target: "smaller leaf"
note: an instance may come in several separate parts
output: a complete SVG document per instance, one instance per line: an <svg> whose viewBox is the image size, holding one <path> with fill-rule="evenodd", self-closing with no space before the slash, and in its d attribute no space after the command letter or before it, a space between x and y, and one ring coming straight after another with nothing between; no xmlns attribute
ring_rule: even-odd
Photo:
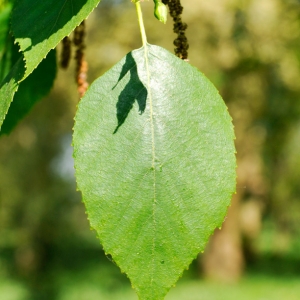
<svg viewBox="0 0 300 300"><path fill-rule="evenodd" d="M3 123L2 127L1 134L9 134L16 125L31 109L35 103L48 94L53 84L56 74L56 51L52 50L36 69L25 80L21 82L18 90L15 95L12 103L10 107L7 115Z"/></svg>
<svg viewBox="0 0 300 300"><path fill-rule="evenodd" d="M11 6L12 5L8 4L0 11L0 82L3 80L9 71L11 67L11 58L10 53L11 55L11 37L9 33L9 22L10 18Z"/></svg>
<svg viewBox="0 0 300 300"><path fill-rule="evenodd" d="M13 34L23 53L26 61L26 77L30 74L45 57L50 50L54 48L64 37L68 35L90 14L101 0L65 0L61 1L53 0L42 1L24 0L16 0L12 15L12 28Z"/></svg>
<svg viewBox="0 0 300 300"><path fill-rule="evenodd" d="M0 58L1 58L4 46L5 46L7 33L8 32L10 15L11 9L11 5L6 5L0 12Z"/></svg>
<svg viewBox="0 0 300 300"><path fill-rule="evenodd" d="M0 129L7 113L14 96L14 95L18 88L18 83L23 77L25 73L25 68L24 64L23 57L20 57L4 80L3 81L0 86Z"/></svg>

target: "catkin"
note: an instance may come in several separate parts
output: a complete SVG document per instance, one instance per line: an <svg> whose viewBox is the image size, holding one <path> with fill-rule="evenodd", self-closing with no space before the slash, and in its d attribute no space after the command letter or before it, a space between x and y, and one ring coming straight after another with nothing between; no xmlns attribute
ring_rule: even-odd
<svg viewBox="0 0 300 300"><path fill-rule="evenodd" d="M66 36L62 41L62 47L60 63L61 67L65 69L69 66L71 55L71 42L70 38Z"/></svg>
<svg viewBox="0 0 300 300"><path fill-rule="evenodd" d="M185 32L187 28L187 24L183 22L182 23L181 15L183 11L183 7L180 2L180 0L161 0L164 4L169 6L169 11L174 23L173 30L177 35L177 37L174 41L174 44L176 48L174 49L175 53L175 55L184 60L188 60L188 50L189 46L187 38L185 34Z"/></svg>
<svg viewBox="0 0 300 300"><path fill-rule="evenodd" d="M77 88L80 98L83 97L88 87L87 77L88 65L86 60L85 59L84 51L85 47L84 39L85 35L85 22L83 21L74 31L73 43L74 43L76 50L75 50L76 72L76 78Z"/></svg>

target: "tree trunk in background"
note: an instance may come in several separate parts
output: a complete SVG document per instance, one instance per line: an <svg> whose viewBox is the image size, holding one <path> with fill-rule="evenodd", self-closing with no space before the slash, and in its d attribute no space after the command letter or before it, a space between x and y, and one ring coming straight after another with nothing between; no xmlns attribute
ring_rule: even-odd
<svg viewBox="0 0 300 300"><path fill-rule="evenodd" d="M227 216L221 230L216 229L214 235L212 236L200 261L205 277L214 281L229 282L235 282L240 278L243 272L244 264L244 260L242 248L241 233L239 221L239 207L240 201L243 195L243 191L239 191L233 197L231 205L229 208Z"/></svg>

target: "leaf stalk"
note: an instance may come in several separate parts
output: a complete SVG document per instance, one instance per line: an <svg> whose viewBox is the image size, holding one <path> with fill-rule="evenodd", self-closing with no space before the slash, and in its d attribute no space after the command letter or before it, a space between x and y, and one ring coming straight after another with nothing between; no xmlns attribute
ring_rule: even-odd
<svg viewBox="0 0 300 300"><path fill-rule="evenodd" d="M143 46L145 47L147 44L147 39L146 35L145 28L143 20L142 10L141 7L140 0L134 0L134 2L136 6L136 10L137 12L139 25L142 39Z"/></svg>

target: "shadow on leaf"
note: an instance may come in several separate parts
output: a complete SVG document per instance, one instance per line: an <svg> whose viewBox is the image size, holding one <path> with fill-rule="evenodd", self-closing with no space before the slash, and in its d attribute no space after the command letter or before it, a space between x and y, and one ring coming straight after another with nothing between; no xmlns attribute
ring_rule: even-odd
<svg viewBox="0 0 300 300"><path fill-rule="evenodd" d="M116 105L116 109L117 113L116 113L118 124L114 131L114 135L125 121L129 113L132 108L135 101L137 101L139 108L139 113L142 114L146 108L147 90L143 84L140 80L138 75L136 63L131 54L131 53L127 54L125 63L122 68L118 83L114 86L113 90L123 78L129 76L129 81L121 92L118 98L118 101Z"/></svg>

